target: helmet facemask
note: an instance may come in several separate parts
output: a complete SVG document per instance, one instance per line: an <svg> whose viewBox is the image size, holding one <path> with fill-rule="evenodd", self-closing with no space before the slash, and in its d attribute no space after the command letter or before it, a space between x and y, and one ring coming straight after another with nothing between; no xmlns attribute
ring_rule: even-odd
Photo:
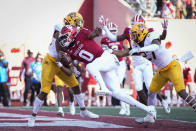
<svg viewBox="0 0 196 131"><path fill-rule="evenodd" d="M112 34L117 35L118 31L118 26L115 24L111 22L109 24L108 22L108 26L107 24L108 28Z"/></svg>
<svg viewBox="0 0 196 131"><path fill-rule="evenodd" d="M59 41L60 46L64 48L67 47L74 41L77 34L77 31L74 27L70 26L66 26L64 27L63 27L59 36L58 43Z"/></svg>
<svg viewBox="0 0 196 131"><path fill-rule="evenodd" d="M131 30L130 36L132 41L133 40L135 43L136 44L138 44L143 41L148 33L148 29L146 27L144 23L139 23L135 24Z"/></svg>

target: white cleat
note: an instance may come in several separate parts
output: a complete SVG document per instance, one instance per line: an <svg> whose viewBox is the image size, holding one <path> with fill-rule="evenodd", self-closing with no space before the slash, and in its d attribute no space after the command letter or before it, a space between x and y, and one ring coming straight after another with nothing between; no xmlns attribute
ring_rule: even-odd
<svg viewBox="0 0 196 131"><path fill-rule="evenodd" d="M127 110L125 114L126 116L130 116L130 110Z"/></svg>
<svg viewBox="0 0 196 131"><path fill-rule="evenodd" d="M75 109L74 102L69 102L69 110L71 115L75 115Z"/></svg>
<svg viewBox="0 0 196 131"><path fill-rule="evenodd" d="M64 117L64 112L62 111L58 111L57 114L58 116L63 117Z"/></svg>
<svg viewBox="0 0 196 131"><path fill-rule="evenodd" d="M93 113L87 110L80 110L80 116L84 118L88 118L95 119L99 118L99 115Z"/></svg>
<svg viewBox="0 0 196 131"><path fill-rule="evenodd" d="M166 114L167 112L169 114L171 111L169 106L167 102L168 101L162 100L162 105Z"/></svg>
<svg viewBox="0 0 196 131"><path fill-rule="evenodd" d="M149 113L155 120L157 116L157 114L155 106L148 106L149 110L150 109Z"/></svg>
<svg viewBox="0 0 196 131"><path fill-rule="evenodd" d="M121 109L119 113L119 115L125 115L126 113L127 112L123 109Z"/></svg>
<svg viewBox="0 0 196 131"><path fill-rule="evenodd" d="M28 119L28 127L34 127L35 125L35 121L36 117L32 116Z"/></svg>
<svg viewBox="0 0 196 131"><path fill-rule="evenodd" d="M142 123L154 123L155 121L154 117L149 114L147 114L147 116L143 118L136 118L135 120L136 122L141 124Z"/></svg>
<svg viewBox="0 0 196 131"><path fill-rule="evenodd" d="M96 90L96 95L99 96L112 96L112 92L108 90L98 90L97 92Z"/></svg>

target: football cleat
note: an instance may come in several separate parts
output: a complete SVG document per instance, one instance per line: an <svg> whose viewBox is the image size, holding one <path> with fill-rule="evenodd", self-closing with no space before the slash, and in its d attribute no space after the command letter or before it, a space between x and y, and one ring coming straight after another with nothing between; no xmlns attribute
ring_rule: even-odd
<svg viewBox="0 0 196 131"><path fill-rule="evenodd" d="M28 119L28 127L34 127L35 125L35 121L36 117L32 116Z"/></svg>
<svg viewBox="0 0 196 131"><path fill-rule="evenodd" d="M80 116L84 118L88 118L95 119L99 118L99 115L93 113L87 110L80 110Z"/></svg>
<svg viewBox="0 0 196 131"><path fill-rule="evenodd" d="M145 122L150 123L154 123L155 121L154 117L152 115L148 114L147 115L147 116L143 118L136 118L135 120L136 122L141 124L142 123L147 123Z"/></svg>
<svg viewBox="0 0 196 131"><path fill-rule="evenodd" d="M171 111L169 106L167 102L168 101L162 100L162 102L161 102L164 109L165 113L168 113L168 115Z"/></svg>
<svg viewBox="0 0 196 131"><path fill-rule="evenodd" d="M98 90L97 92L96 90L96 95L99 96L112 96L112 92L108 90Z"/></svg>
<svg viewBox="0 0 196 131"><path fill-rule="evenodd" d="M119 115L125 115L126 113L127 112L123 109L121 109L119 113Z"/></svg>
<svg viewBox="0 0 196 131"><path fill-rule="evenodd" d="M57 115L61 117L65 117L64 116L63 108L62 107L58 107L58 110Z"/></svg>
<svg viewBox="0 0 196 131"><path fill-rule="evenodd" d="M74 102L69 102L69 110L71 115L75 115L75 109Z"/></svg>
<svg viewBox="0 0 196 131"><path fill-rule="evenodd" d="M155 120L157 116L157 114L155 106L148 106L149 110L150 109L149 113Z"/></svg>

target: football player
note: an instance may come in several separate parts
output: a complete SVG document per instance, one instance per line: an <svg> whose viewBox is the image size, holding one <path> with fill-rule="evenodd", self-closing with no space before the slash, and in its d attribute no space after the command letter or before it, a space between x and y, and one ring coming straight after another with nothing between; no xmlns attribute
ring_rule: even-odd
<svg viewBox="0 0 196 131"><path fill-rule="evenodd" d="M77 12L72 12L70 13L65 17L63 21L64 23L64 25L72 25L77 28L78 32L82 27L83 29L84 22L83 18L81 14ZM62 107L63 95L63 88L65 84L64 83L60 78L55 76L55 81L57 89L57 102L58 108L57 115L61 116L59 117L64 117L64 112ZM75 111L74 100L73 94L68 84L67 86L66 84L68 92L70 100L69 98L69 107L70 113L71 115L75 115ZM63 27L63 25L56 25L58 28L56 28L55 27L54 33L56 30L58 33L58 30L56 29L60 28L59 29ZM80 77L77 77L77 81L79 78ZM74 69L77 69L75 66Z"/></svg>
<svg viewBox="0 0 196 131"><path fill-rule="evenodd" d="M36 98L34 103L33 112L31 117L28 121L28 126L32 127L33 126L35 125L35 119L38 112L44 101L43 101L47 96L47 95L49 92L51 87L52 81L55 75L59 77L65 83L70 86L73 91L74 95L74 97L76 101L80 107L80 115L81 117L94 118L99 118L99 115L97 115L89 111L85 108L84 99L81 93L78 82L76 78L73 73L74 68L71 64L69 68L64 66L63 65L60 61L60 60L64 54L60 53L59 50L58 41L60 36L59 36L61 29L59 26L55 26L55 30L53 36L52 41L48 48L49 50L46 56L44 57L42 66L41 83L41 93ZM76 30L75 34L77 32Z"/></svg>
<svg viewBox="0 0 196 131"><path fill-rule="evenodd" d="M136 53L142 53L143 57L147 58L148 59L154 64L158 67L158 72L154 75L151 83L149 89L149 99L154 99L156 96L155 92L156 93L160 92L161 88L170 80L173 84L178 95L186 102L196 110L196 101L193 97L186 93L183 79L182 70L180 65L178 61L174 60L168 50L166 50L162 45L161 47L161 42L159 34L156 32L149 32L148 28L146 27L144 23L138 23L133 26L133 27L130 34L131 38L134 42L134 45L130 51L119 52L113 51L116 55L121 56L127 56L128 54L132 55ZM141 118L137 118L136 121L140 123L147 122L149 122L149 117L152 117L149 115L145 116L147 117ZM154 105L153 100L152 103L147 103L153 105Z"/></svg>
<svg viewBox="0 0 196 131"><path fill-rule="evenodd" d="M101 39L101 47L106 50L109 48L110 49L116 50L120 50L127 49L128 48L125 42L126 41L112 41L107 37L105 37ZM123 83L122 83L124 78L125 78L127 66L126 65L126 60L125 62L124 58L120 57L117 59L119 60L119 64L120 64L117 69L117 73L119 78L120 84L121 82L121 86L123 89ZM130 114L130 105L125 103L126 102L120 101L121 109L119 113L121 115L125 115L129 116ZM117 35L118 31L118 26L115 24L111 22L107 25L111 33L114 33L112 34Z"/></svg>
<svg viewBox="0 0 196 131"><path fill-rule="evenodd" d="M148 90L153 76L152 63L148 60L142 57L140 52L132 56L133 74L133 78L136 90L137 90L137 93L140 99L143 104L147 105L147 100L148 102L147 95L149 94L146 94L143 88L143 81ZM137 23L145 23L145 20L142 15L138 14L137 14L132 18L130 27L126 27L123 34L119 35L113 35L109 30L105 24L106 20L105 21L102 15L100 18L100 23L103 24L103 28L106 34L110 40L121 41L127 39L129 42L131 48L133 45L133 43L130 38L130 34L129 33L133 25ZM157 97L161 102L163 106L166 113L170 113L170 109L167 102L163 99L161 95L158 92L158 97ZM164 21L164 23L162 23L163 29L164 29L162 34L160 37L161 40L165 39L167 32L167 21ZM153 32L154 30L153 28L149 28L149 32ZM156 103L156 98L149 101L155 101ZM155 119L152 119L152 123L154 120ZM127 50L129 49L124 49Z"/></svg>
<svg viewBox="0 0 196 131"><path fill-rule="evenodd" d="M110 53L108 50L104 51L93 39L95 37L100 36L100 35L102 31L100 28L96 28L94 31L90 32L90 30L86 29L81 29L79 33L77 33L77 30L72 26L66 26L62 28L60 36L58 40L56 41L58 46L57 50L64 52L65 52L71 56L72 58L87 64L86 67L87 70L99 84L101 88L101 90L97 92L97 95L111 95L119 100L136 107L152 115L152 117L156 118L156 111L154 106L147 106L139 102L124 92L120 87L120 83L116 70L117 69L119 65L119 61L116 55Z"/></svg>

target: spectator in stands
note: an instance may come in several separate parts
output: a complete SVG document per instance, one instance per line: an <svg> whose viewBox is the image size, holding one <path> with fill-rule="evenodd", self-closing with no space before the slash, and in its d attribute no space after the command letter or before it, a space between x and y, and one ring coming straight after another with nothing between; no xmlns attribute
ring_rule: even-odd
<svg viewBox="0 0 196 131"><path fill-rule="evenodd" d="M196 70L195 68L194 79L195 84L196 82Z"/></svg>
<svg viewBox="0 0 196 131"><path fill-rule="evenodd" d="M194 1L192 2L194 2L193 5L193 19L196 19L196 0Z"/></svg>
<svg viewBox="0 0 196 131"><path fill-rule="evenodd" d="M187 14L184 2L181 0L177 0L176 3L176 18L179 19L184 19L185 18Z"/></svg>
<svg viewBox="0 0 196 131"><path fill-rule="evenodd" d="M188 86L188 93L191 97L192 95L191 83L192 81L190 71L191 70L189 65L188 65L187 61L185 61L183 70L183 74L185 86L187 88Z"/></svg>
<svg viewBox="0 0 196 131"><path fill-rule="evenodd" d="M142 11L142 15L145 17L149 18L154 17L154 16L156 12L157 8L155 0L140 0L140 8Z"/></svg>
<svg viewBox="0 0 196 131"><path fill-rule="evenodd" d="M174 19L176 14L174 13L176 13L175 9L176 10L174 6L173 5L170 0L163 0L162 8L161 13L161 18L168 19Z"/></svg>
<svg viewBox="0 0 196 131"><path fill-rule="evenodd" d="M187 11L186 19L192 19L193 10L194 6L194 0L184 0L186 7L186 13Z"/></svg>
<svg viewBox="0 0 196 131"><path fill-rule="evenodd" d="M29 89L31 89L32 82L31 77L32 77L32 73L30 69L29 71L30 67L30 65L34 60L33 55L33 51L32 53L29 49L27 52L27 54L28 56L24 58L23 62L22 62L20 74L19 77L21 82L21 78L23 70L25 70L25 74L24 72L25 76L24 75L25 82L25 86L24 97L24 101L23 103L25 107L27 103L26 99L27 101L27 97Z"/></svg>
<svg viewBox="0 0 196 131"><path fill-rule="evenodd" d="M41 54L39 53L38 53L35 58L35 61L30 64L30 68L33 74L32 79L32 83L31 90L32 88L30 102L30 106L33 106L33 104L35 97L35 91L37 96L40 92L41 84L41 79L42 63L42 59L43 59Z"/></svg>
<svg viewBox="0 0 196 131"><path fill-rule="evenodd" d="M3 99L3 106L9 106L9 95L10 97L9 92L9 90L7 85L8 77L8 71L7 73L8 69L8 62L4 59L4 55L2 51L0 51L0 102L1 100L1 96Z"/></svg>
<svg viewBox="0 0 196 131"><path fill-rule="evenodd" d="M94 92L95 92L100 89L100 86L98 84L91 75L92 74L90 74L87 72L89 76L88 87L87 86L88 90L88 107L91 107L92 99L92 92L94 88ZM99 96L95 96L95 105L99 107L100 107L100 101ZM104 97L105 99L105 96Z"/></svg>

